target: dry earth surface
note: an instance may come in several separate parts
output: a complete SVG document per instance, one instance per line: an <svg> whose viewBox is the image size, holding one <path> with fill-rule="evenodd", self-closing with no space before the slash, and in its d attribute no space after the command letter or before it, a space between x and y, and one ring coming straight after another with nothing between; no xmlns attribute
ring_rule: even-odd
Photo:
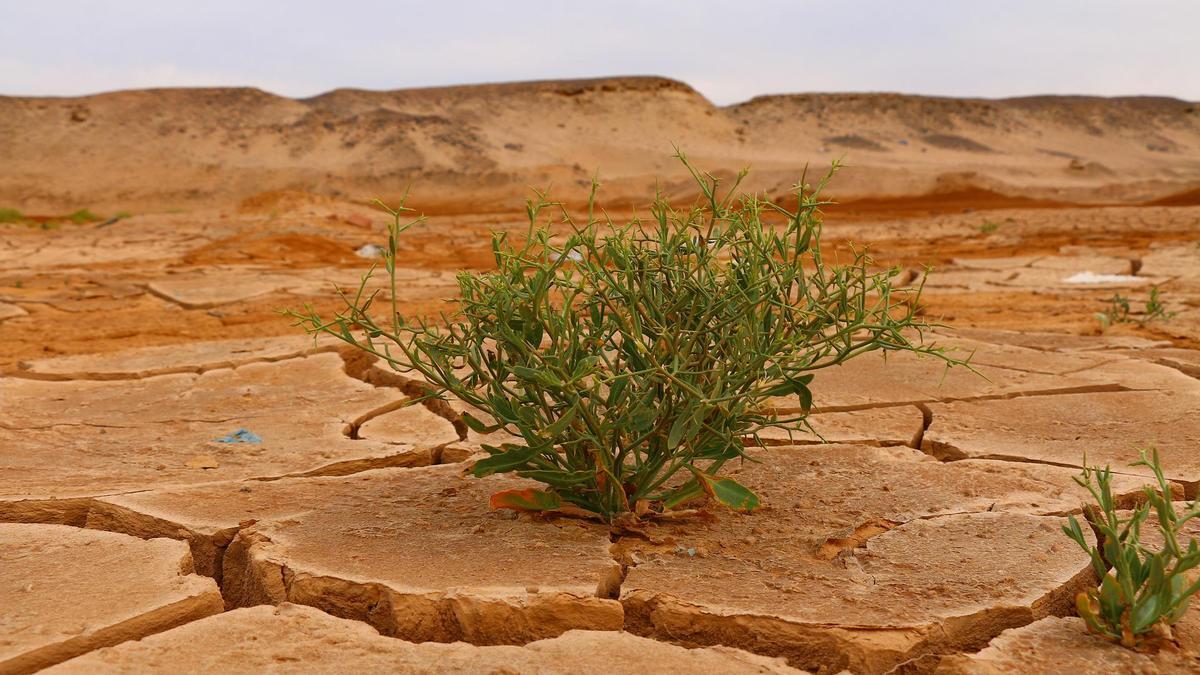
<svg viewBox="0 0 1200 675"><path fill-rule="evenodd" d="M0 673L55 672L663 672L1196 672L1200 666L1200 617L1189 613L1171 650L1137 655L1088 636L1072 613L1073 594L1094 582L1086 556L1058 531L1087 495L1071 481L1083 459L1113 464L1122 503L1136 504L1147 472L1127 466L1145 445L1158 446L1178 496L1195 499L1200 487L1200 121L1196 104L1162 99L1045 98L980 101L877 95L782 95L717 109L682 83L649 78L393 92L340 91L300 102L246 89L126 92L76 99L0 99L0 205L31 214L0 225ZM640 212L656 180L681 201L693 198L665 149L675 140L703 166L723 172L754 163L752 188L782 195L808 161L818 166L844 153L852 164L833 186L846 203L826 208L829 245L867 245L881 265L898 266L897 286L925 283L924 315L944 325L927 337L971 354L975 372L908 357L862 357L815 379L815 436L768 435L732 473L763 496L766 507L752 516L712 510L619 532L578 518L539 519L488 510L487 495L525 481L463 476L483 438L466 430L453 403L414 403L422 384L296 331L280 309L337 307L336 289L356 284L386 221L367 201L415 187L414 206L434 217L400 241L401 307L428 317L452 309L456 271L489 268L491 230L518 229L522 185L556 185L570 202L599 167L615 218ZM1116 293L1131 299L1132 321L1103 328L1097 318ZM1154 286L1170 316L1141 323ZM86 206L102 218L66 217Z"/></svg>

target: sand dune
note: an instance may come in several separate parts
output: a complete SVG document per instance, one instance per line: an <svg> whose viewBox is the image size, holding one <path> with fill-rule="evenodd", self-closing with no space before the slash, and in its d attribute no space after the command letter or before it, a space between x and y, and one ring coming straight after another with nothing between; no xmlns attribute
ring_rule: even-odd
<svg viewBox="0 0 1200 675"><path fill-rule="evenodd" d="M1046 96L997 100L939 98L890 94L808 94L765 96L731 106L717 107L684 83L661 78L641 77L432 88L381 92L343 89L299 101L248 88L164 89L117 92L77 98L0 98L0 204L31 212L81 209L152 211L233 202L281 188L355 200L395 196L411 185L415 204L428 212L457 213L512 209L527 186L549 187L565 199L578 199L598 169L611 205L642 198L656 181L669 192L690 190L680 167L670 158L672 142L682 147L701 167L725 173L751 164L753 188L783 194L806 164L819 169L840 156L854 168L837 179L834 194L871 210L873 201L966 195L976 206L1024 200L1082 203L1195 202L1200 179L1200 105L1175 99Z"/></svg>

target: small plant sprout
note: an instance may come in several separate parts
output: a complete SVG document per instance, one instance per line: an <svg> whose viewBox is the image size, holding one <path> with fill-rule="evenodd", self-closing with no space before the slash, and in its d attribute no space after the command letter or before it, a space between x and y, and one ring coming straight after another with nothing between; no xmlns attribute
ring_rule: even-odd
<svg viewBox="0 0 1200 675"><path fill-rule="evenodd" d="M1132 313L1131 300L1117 293L1109 301L1109 305L1104 312L1100 312L1095 315L1100 324L1102 330L1116 324L1135 324L1143 325L1155 321L1169 321L1176 313L1166 311L1166 307L1161 298L1161 293L1159 287L1153 286L1150 291L1144 310L1140 318L1136 318Z"/></svg>
<svg viewBox="0 0 1200 675"><path fill-rule="evenodd" d="M991 234L995 232L999 229L1000 223L990 220L985 220L979 227L979 231L983 234Z"/></svg>
<svg viewBox="0 0 1200 675"><path fill-rule="evenodd" d="M291 314L309 333L328 333L430 383L439 396L451 396L474 409L463 420L478 433L504 429L521 440L483 449L490 455L474 464L475 476L510 472L542 483L546 488L500 492L492 497L493 507L530 511L582 510L605 521L647 516L707 498L744 513L760 507L760 496L720 472L727 463L745 458L744 441L767 428L806 430L805 413L782 417L768 403L772 397L796 396L805 412L811 407L813 374L871 351L910 351L958 363L940 348L919 343L926 325L915 314L920 289L895 290L890 282L900 271L876 271L865 252L853 251L845 265L830 264L821 248L820 185L796 185L796 211L737 191L744 170L730 190L720 190L719 179L696 170L679 154L702 192L696 203L679 208L657 194L646 217L621 225L599 215L594 181L585 221L540 194L527 204L528 231L519 243L505 231L492 235L495 272L458 274L460 296L455 312L435 323L407 318L398 313L396 283L397 240L421 219L405 222L406 207L387 209L393 218L382 260L389 282L385 296L366 292L367 278L337 316L321 317L310 309Z"/></svg>
<svg viewBox="0 0 1200 675"><path fill-rule="evenodd" d="M1076 609L1091 632L1129 648L1139 648L1157 635L1170 635L1169 626L1178 621L1187 610L1190 597L1200 589L1200 581L1190 582L1187 573L1200 563L1200 548L1194 538L1183 544L1179 537L1185 525L1200 514L1200 506L1193 500L1179 514L1172 500L1171 488L1162 471L1156 449L1148 455L1145 450L1134 466L1145 466L1153 472L1157 485L1145 487L1146 502L1125 515L1120 512L1113 497L1111 485L1112 473L1109 468L1086 467L1075 480L1092 494L1097 504L1085 506L1084 515L1099 539L1099 546L1092 546L1087 540L1077 519L1071 515L1063 531L1090 555L1093 568L1102 584L1077 595ZM1142 544L1143 529L1152 512L1155 516L1164 542L1160 550L1152 551Z"/></svg>
<svg viewBox="0 0 1200 675"><path fill-rule="evenodd" d="M1131 309L1130 300L1116 292L1109 301L1109 304L1105 311L1096 313L1096 318L1100 322L1102 330L1107 328L1112 325L1133 322L1129 317Z"/></svg>
<svg viewBox="0 0 1200 675"><path fill-rule="evenodd" d="M76 211L68 215L67 219L73 223L79 225L87 223L100 221L104 219L96 214L85 208Z"/></svg>
<svg viewBox="0 0 1200 675"><path fill-rule="evenodd" d="M24 221L24 216L20 210L14 208L0 207L0 224L5 224L18 223Z"/></svg>
<svg viewBox="0 0 1200 675"><path fill-rule="evenodd" d="M1151 288L1148 299L1145 306L1145 313L1141 323L1146 323L1157 320L1166 321L1170 319L1174 316L1175 312L1167 312L1165 306L1160 297L1160 292L1159 287L1155 286Z"/></svg>

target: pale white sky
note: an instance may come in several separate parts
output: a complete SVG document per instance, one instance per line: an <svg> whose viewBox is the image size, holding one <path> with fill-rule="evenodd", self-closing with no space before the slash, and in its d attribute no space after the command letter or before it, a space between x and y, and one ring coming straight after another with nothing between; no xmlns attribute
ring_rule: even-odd
<svg viewBox="0 0 1200 675"><path fill-rule="evenodd" d="M424 0L0 0L0 95L70 95L155 86L253 86L298 98L340 87L383 89L498 81L648 74L684 79L718 104L727 104L765 93L816 91L892 91L938 95L995 97L1044 93L1117 95L1150 94L1200 100L1200 0L763 0L478 1Z"/></svg>

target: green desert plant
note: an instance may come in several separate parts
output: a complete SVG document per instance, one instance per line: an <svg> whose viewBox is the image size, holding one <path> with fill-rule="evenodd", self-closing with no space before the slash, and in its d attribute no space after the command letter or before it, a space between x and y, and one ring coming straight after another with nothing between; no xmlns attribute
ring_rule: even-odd
<svg viewBox="0 0 1200 675"><path fill-rule="evenodd" d="M1154 475L1157 485L1145 487L1146 502L1123 516L1114 499L1111 486L1112 473L1109 468L1085 467L1076 482L1090 491L1097 503L1086 507L1083 514L1099 538L1099 546L1093 546L1087 540L1077 519L1072 515L1063 531L1090 555L1093 568L1102 584L1077 595L1076 608L1091 632L1130 648L1140 647L1156 632L1177 622L1187 610L1190 597L1200 589L1200 581L1190 582L1186 574L1200 563L1200 547L1194 539L1182 545L1179 534L1185 525L1200 514L1200 505L1195 500L1185 506L1183 513L1178 512L1172 500L1171 488L1162 471L1156 449L1149 456L1145 450L1133 465L1148 467ZM1161 549L1154 552L1142 544L1143 525L1149 520L1152 511L1164 542Z"/></svg>
<svg viewBox="0 0 1200 675"><path fill-rule="evenodd" d="M0 224L5 224L18 223L24 221L24 216L19 209L5 207L0 209Z"/></svg>
<svg viewBox="0 0 1200 675"><path fill-rule="evenodd" d="M755 493L719 472L726 463L744 457L743 440L769 427L805 430L814 373L873 350L918 352L958 363L937 346L918 344L925 324L915 315L920 289L894 290L890 282L899 270L876 272L865 252L853 251L846 265L830 264L821 248L820 189L800 183L795 189L799 202L796 211L736 191L746 171L728 191L718 192L718 179L697 171L679 154L703 194L694 205L678 209L658 194L649 209L650 217L620 225L597 215L595 181L583 223L541 194L527 203L528 231L520 244L503 231L492 235L495 272L458 274L460 295L456 312L436 322L406 318L397 311L397 240L421 218L405 222L406 207L386 208L393 219L382 258L389 280L387 300L366 291L368 274L355 295L343 294L345 309L333 317L320 317L310 308L289 314L310 333L327 333L383 359L400 372L416 372L442 396L451 395L483 414L465 415L466 424L480 434L505 429L521 441L483 448L491 455L473 465L475 476L509 472L541 482L548 489L509 491L492 496L493 507L533 511L584 510L610 522L624 514L660 512L706 496L734 509L750 512L760 505ZM770 398L796 396L804 413L781 417L772 410Z"/></svg>
<svg viewBox="0 0 1200 675"><path fill-rule="evenodd" d="M1131 300L1117 293L1109 300L1109 304L1105 311L1095 315L1103 330L1112 325L1126 323L1136 323L1142 325L1155 321L1166 321L1174 317L1174 312L1168 312L1162 299L1160 289L1155 285L1150 291L1142 316L1138 319L1131 314L1132 310Z"/></svg>
<svg viewBox="0 0 1200 675"><path fill-rule="evenodd" d="M983 234L990 234L996 232L999 228L1000 224L998 222L990 220L985 220L979 227L979 231Z"/></svg>
<svg viewBox="0 0 1200 675"><path fill-rule="evenodd" d="M83 224L103 220L102 217L85 208L76 211L68 215L66 218L75 224Z"/></svg>
<svg viewBox="0 0 1200 675"><path fill-rule="evenodd" d="M1157 320L1166 321L1172 318L1175 313L1166 311L1166 306L1162 301L1160 295L1160 289L1156 286L1151 288L1148 299L1145 306L1145 313L1141 323L1146 323Z"/></svg>
<svg viewBox="0 0 1200 675"><path fill-rule="evenodd" d="M1117 324L1134 322L1130 317L1131 307L1130 300L1116 292L1109 301L1109 304L1105 311L1097 313L1096 318L1101 324L1102 329Z"/></svg>

